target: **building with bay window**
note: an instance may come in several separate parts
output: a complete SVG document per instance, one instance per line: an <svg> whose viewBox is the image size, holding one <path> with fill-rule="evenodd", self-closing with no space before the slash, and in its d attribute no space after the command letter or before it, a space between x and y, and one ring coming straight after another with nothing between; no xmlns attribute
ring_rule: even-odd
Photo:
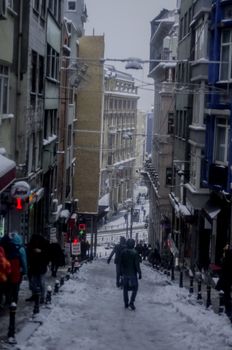
<svg viewBox="0 0 232 350"><path fill-rule="evenodd" d="M105 66L104 91L104 108L103 127L101 177L100 198L107 195L108 197L108 215L117 214L119 210L123 208L127 200L133 198L133 185L136 179L135 175L136 137L137 113L137 102L139 97L137 93L137 88L133 76L129 74L117 70L112 66Z"/></svg>

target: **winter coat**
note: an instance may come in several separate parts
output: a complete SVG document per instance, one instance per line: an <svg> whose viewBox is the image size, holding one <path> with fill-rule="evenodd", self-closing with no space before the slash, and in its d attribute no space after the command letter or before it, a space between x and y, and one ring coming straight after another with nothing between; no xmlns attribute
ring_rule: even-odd
<svg viewBox="0 0 232 350"><path fill-rule="evenodd" d="M232 284L232 278L231 274L232 264L232 250L229 249L229 250L225 252L225 255L222 264L222 270L221 268L219 279L217 284L216 287L217 290L222 290L224 291L229 290Z"/></svg>
<svg viewBox="0 0 232 350"><path fill-rule="evenodd" d="M37 234L33 234L28 245L27 250L28 262L29 270L28 268L29 277L32 275L42 275L46 273L48 264L49 264L50 259L49 252L49 242L42 236Z"/></svg>
<svg viewBox="0 0 232 350"><path fill-rule="evenodd" d="M1 246L0 248L0 283L4 283L6 282L11 271L11 267L10 262L6 259L4 250Z"/></svg>
<svg viewBox="0 0 232 350"><path fill-rule="evenodd" d="M64 255L62 250L58 242L52 242L54 243L50 243L49 248L49 255L50 261L54 264L58 266L63 266L64 264Z"/></svg>
<svg viewBox="0 0 232 350"><path fill-rule="evenodd" d="M114 262L115 264L119 264L120 258L120 256L122 252L126 247L126 245L124 241L122 243L116 244L111 253L109 256L108 261L107 259L108 264L113 256L114 255L115 255Z"/></svg>
<svg viewBox="0 0 232 350"><path fill-rule="evenodd" d="M123 250L123 251L120 258L120 274L123 276L136 276L137 278L137 273L140 277L141 275L140 262L140 258L138 252L134 249L127 248Z"/></svg>
<svg viewBox="0 0 232 350"><path fill-rule="evenodd" d="M16 284L20 283L22 279L22 275L28 274L27 273L27 261L26 252L24 247L22 237L16 232L14 232L7 235L6 235L1 239L0 244L4 249L5 251L6 257L9 261L11 266L11 271L8 277L9 282Z"/></svg>

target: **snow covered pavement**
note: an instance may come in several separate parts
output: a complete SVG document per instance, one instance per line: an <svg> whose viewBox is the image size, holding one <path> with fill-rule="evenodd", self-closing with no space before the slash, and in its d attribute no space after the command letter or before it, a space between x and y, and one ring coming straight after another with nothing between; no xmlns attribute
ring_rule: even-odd
<svg viewBox="0 0 232 350"><path fill-rule="evenodd" d="M62 292L57 296L51 311L46 317L41 325L28 340L25 344L19 344L17 348L23 350L64 350L135 350L140 349L155 350L214 350L219 349L228 350L232 348L232 326L225 315L220 316L198 304L193 296L189 297L187 289L181 289L168 281L166 277L153 270L148 266L142 264L142 279L139 283L139 289L136 301L136 312L124 308L122 290L115 287L115 264L106 264L106 259L99 259L84 265L74 278L66 282L62 288Z"/></svg>

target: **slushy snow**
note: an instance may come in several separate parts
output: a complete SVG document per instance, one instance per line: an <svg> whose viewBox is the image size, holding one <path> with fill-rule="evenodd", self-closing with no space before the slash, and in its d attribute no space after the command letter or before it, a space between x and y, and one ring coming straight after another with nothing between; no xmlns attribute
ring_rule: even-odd
<svg viewBox="0 0 232 350"><path fill-rule="evenodd" d="M142 263L142 279L139 283L139 289L135 304L136 312L124 308L122 290L117 288L115 284L115 266L113 262L108 265L105 257L83 265L78 273L73 275L73 279L66 281L60 293L52 299L53 306L41 325L27 341L24 345L18 346L22 350L78 350L139 350L143 349L150 350L214 350L219 349L228 350L232 348L232 330L231 323L225 315L219 315L197 303L196 296L189 296L188 290L184 288L180 289L175 283L171 283L170 278L154 270L147 264ZM45 310L41 309L41 316Z"/></svg>

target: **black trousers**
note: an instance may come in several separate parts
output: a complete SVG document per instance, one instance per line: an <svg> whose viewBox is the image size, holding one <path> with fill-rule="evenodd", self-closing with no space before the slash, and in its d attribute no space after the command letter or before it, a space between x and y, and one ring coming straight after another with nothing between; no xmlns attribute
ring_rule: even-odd
<svg viewBox="0 0 232 350"><path fill-rule="evenodd" d="M120 265L118 264L116 264L116 286L119 287L120 285Z"/></svg>
<svg viewBox="0 0 232 350"><path fill-rule="evenodd" d="M128 306L128 304L134 304L138 289L138 283L137 276L123 276L123 297L125 306ZM129 291L131 291L130 301L129 299Z"/></svg>

